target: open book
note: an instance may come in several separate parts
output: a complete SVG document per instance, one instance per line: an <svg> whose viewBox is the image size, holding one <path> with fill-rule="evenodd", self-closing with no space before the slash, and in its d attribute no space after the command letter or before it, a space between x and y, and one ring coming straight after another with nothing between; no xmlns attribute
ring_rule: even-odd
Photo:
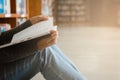
<svg viewBox="0 0 120 80"><path fill-rule="evenodd" d="M55 30L58 28L55 26L53 26L53 20L54 19L50 18L46 21L43 21L35 24L17 33L13 35L13 37L10 43L6 44L0 46L0 48L2 48L13 45L27 41L33 39L44 36L48 34L50 34L50 30Z"/></svg>

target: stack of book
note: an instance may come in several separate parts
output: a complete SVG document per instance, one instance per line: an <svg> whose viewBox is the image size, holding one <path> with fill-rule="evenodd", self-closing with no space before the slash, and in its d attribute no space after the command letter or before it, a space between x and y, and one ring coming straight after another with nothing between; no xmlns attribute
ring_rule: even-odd
<svg viewBox="0 0 120 80"><path fill-rule="evenodd" d="M26 18L25 17L27 13L26 12L26 0L16 0L16 13L22 15L20 16L22 17L17 19L17 24L19 25L26 21Z"/></svg>
<svg viewBox="0 0 120 80"><path fill-rule="evenodd" d="M11 28L10 24L4 23L5 24L0 24L0 28L1 32L4 32L11 29Z"/></svg>
<svg viewBox="0 0 120 80"><path fill-rule="evenodd" d="M11 3L10 2L12 1L8 0L0 0L0 14L11 14ZM26 16L26 0L16 0L16 13L19 14L20 14L24 17L25 14Z"/></svg>
<svg viewBox="0 0 120 80"><path fill-rule="evenodd" d="M20 14L24 17L26 14L26 0L16 0L16 13L19 14Z"/></svg>
<svg viewBox="0 0 120 80"><path fill-rule="evenodd" d="M59 1L57 3L58 5L57 10L58 14L57 12L58 18L58 20L56 21L61 22L71 22L69 21L74 22L82 22L86 21L87 15L86 17L87 9L86 10L87 6L86 3L87 5L87 0L56 0Z"/></svg>
<svg viewBox="0 0 120 80"><path fill-rule="evenodd" d="M10 14L10 0L0 0L0 14L5 14L3 13L7 14Z"/></svg>
<svg viewBox="0 0 120 80"><path fill-rule="evenodd" d="M55 0L42 0L42 14L45 15L53 16L53 11L54 7L57 7L55 5L55 3L56 5Z"/></svg>

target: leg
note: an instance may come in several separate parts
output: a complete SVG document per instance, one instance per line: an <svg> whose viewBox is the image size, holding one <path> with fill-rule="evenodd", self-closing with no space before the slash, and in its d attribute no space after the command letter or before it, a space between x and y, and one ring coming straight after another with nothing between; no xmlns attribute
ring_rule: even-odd
<svg viewBox="0 0 120 80"><path fill-rule="evenodd" d="M79 71L71 62L56 46L53 46L49 47L42 51L37 51L35 54L28 57L23 58L25 59L17 60L17 61L5 64L1 64L0 67L0 79L3 80L28 80L33 77L36 73L41 72L46 79L47 80L86 80L84 76Z"/></svg>
<svg viewBox="0 0 120 80"><path fill-rule="evenodd" d="M40 55L40 61L44 61L40 63L44 64L44 66L40 67L41 71L41 72L44 76L46 79L47 80L87 80L83 75L72 63L55 45L47 48L43 51L42 52L44 57L41 57Z"/></svg>
<svg viewBox="0 0 120 80"><path fill-rule="evenodd" d="M39 53L37 52L35 52L35 54L24 58L16 61L3 64L0 64L0 80L28 80L32 78L36 73L40 72L40 68L38 67L39 63L38 64L39 57Z"/></svg>

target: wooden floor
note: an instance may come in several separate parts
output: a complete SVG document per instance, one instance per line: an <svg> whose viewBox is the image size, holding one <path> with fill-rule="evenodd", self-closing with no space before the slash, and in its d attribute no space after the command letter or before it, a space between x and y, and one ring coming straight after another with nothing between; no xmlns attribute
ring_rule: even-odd
<svg viewBox="0 0 120 80"><path fill-rule="evenodd" d="M77 66L80 70L82 72L83 72L88 79L89 80L120 80L120 28L106 27L91 27L83 26L85 27L78 26L74 26L74 27L62 25L63 26L59 26L59 28L58 28L60 36L58 42L59 47L63 50L63 51Z"/></svg>

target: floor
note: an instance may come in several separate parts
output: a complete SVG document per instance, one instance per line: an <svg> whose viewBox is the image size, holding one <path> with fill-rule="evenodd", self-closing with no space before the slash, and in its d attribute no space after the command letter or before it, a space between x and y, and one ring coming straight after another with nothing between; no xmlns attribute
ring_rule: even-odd
<svg viewBox="0 0 120 80"><path fill-rule="evenodd" d="M91 27L83 26L85 27L77 26L69 26L61 25L63 26L59 26L58 30L59 32L59 36L58 45L63 51L77 66L80 70L80 71L84 73L84 74L88 79L89 80L120 80L120 28L108 27Z"/></svg>
<svg viewBox="0 0 120 80"><path fill-rule="evenodd" d="M89 80L120 80L120 28L108 27L91 27L83 26L85 27L79 26L75 26L61 25L58 27L59 35L58 44L57 44L62 50L75 64L80 70L88 79ZM42 79L38 78L41 80L43 80L43 77Z"/></svg>

